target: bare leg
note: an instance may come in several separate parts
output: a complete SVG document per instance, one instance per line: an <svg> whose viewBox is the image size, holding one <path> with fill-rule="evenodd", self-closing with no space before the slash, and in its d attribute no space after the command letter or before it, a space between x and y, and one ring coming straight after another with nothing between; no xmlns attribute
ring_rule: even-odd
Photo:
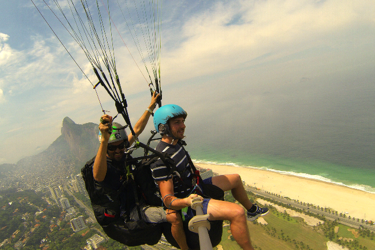
<svg viewBox="0 0 375 250"><path fill-rule="evenodd" d="M245 250L254 250L254 248L252 247L249 233L247 225L247 220L243 208L237 204L229 202L218 200L211 199L208 205L207 213L210 214L209 220L228 220L232 223L230 224L232 234L237 243Z"/></svg>
<svg viewBox="0 0 375 250"><path fill-rule="evenodd" d="M227 191L231 190L233 197L244 206L247 210L251 208L253 204L251 202L248 198L241 179L240 175L236 174L229 174L231 175L226 175L214 176L212 179L212 184L221 188L222 190Z"/></svg>
<svg viewBox="0 0 375 250"><path fill-rule="evenodd" d="M170 221L171 225L171 231L172 235L181 249L182 250L188 250L188 245L187 245L185 233L183 228L183 224L182 220L181 215L174 210L170 209L167 209L167 214L166 216L169 223Z"/></svg>

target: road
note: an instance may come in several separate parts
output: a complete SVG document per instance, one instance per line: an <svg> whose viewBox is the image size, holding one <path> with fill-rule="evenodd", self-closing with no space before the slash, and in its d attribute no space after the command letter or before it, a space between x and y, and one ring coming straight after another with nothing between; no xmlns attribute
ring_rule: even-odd
<svg viewBox="0 0 375 250"><path fill-rule="evenodd" d="M80 207L84 208L87 215L95 221L96 221L96 219L93 212L91 207L86 206L82 201L76 198L73 194L74 193L71 193L69 189L65 187L66 188L64 188L67 193L74 198L76 202L80 205Z"/></svg>
<svg viewBox="0 0 375 250"><path fill-rule="evenodd" d="M96 219L91 207L86 206L83 202L74 196L72 192L66 187L64 187L65 191L71 196L72 196L79 205L80 207L84 208L87 215L94 221L96 221ZM100 230L94 227L90 228L93 229L97 231L103 237L107 240L108 240L108 236Z"/></svg>
<svg viewBox="0 0 375 250"><path fill-rule="evenodd" d="M373 225L355 221L352 219L340 217L340 216L314 208L310 206L309 208L308 206L297 202L297 201L286 198L269 193L263 190L255 189L257 188L246 187L246 190L251 192L257 195L258 196L265 197L275 201L280 202L287 205L288 206L294 207L302 210L306 212L308 212L320 215L326 217L326 219L333 220L339 220L339 223L342 224L355 228L359 228L360 226L369 230L375 232L375 226Z"/></svg>

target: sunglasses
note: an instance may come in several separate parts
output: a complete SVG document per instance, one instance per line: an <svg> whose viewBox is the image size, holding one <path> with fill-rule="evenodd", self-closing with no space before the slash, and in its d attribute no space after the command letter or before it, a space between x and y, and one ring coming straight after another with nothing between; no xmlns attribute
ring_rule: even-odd
<svg viewBox="0 0 375 250"><path fill-rule="evenodd" d="M122 148L123 150L125 146L125 142L123 142L118 145L113 145L109 144L107 148L109 151L115 151L117 148L121 150Z"/></svg>

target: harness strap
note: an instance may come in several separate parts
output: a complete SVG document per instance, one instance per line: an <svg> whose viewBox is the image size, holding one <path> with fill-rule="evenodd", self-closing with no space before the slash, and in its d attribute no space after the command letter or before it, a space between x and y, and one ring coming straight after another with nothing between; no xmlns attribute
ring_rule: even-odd
<svg viewBox="0 0 375 250"><path fill-rule="evenodd" d="M130 169L130 165L127 165L126 168L126 175L128 183L129 183L132 185L133 193L135 201L135 204L137 208L138 215L140 220L142 219L141 211L139 199L137 189L138 188L135 182L133 173L132 173ZM128 211L129 215L129 219L130 217L130 211Z"/></svg>
<svg viewBox="0 0 375 250"><path fill-rule="evenodd" d="M180 140L180 142L179 140L181 146L185 153L188 159L189 164L191 169L192 174L195 176L196 180L196 184L199 185L201 180L200 173L200 171L196 169L196 168L193 162L192 161L190 156L184 147L185 144L186 146L186 143L185 142Z"/></svg>
<svg viewBox="0 0 375 250"><path fill-rule="evenodd" d="M201 189L199 185L201 182L201 178L199 172L194 165L187 151L185 150L184 145L186 145L186 144L183 140L179 140L178 142L180 146L181 146L187 157L189 163L190 169L191 174L195 177L196 181L196 183L191 185L191 187L189 187L193 190L189 193L192 194L197 188L197 190L199 194L203 194L203 190ZM183 172L181 173L178 171L175 165L173 165L171 170L173 171L171 172L175 172L179 175L177 175L177 179L185 191L189 189L181 177L186 171L190 171L189 170L185 168ZM183 194L181 188L178 194L179 195Z"/></svg>
<svg viewBox="0 0 375 250"><path fill-rule="evenodd" d="M140 204L138 197L138 194L136 189L137 187L133 179L130 180L132 180L131 182L133 186L133 194L134 192L135 203L136 205L139 218L140 219L142 219Z"/></svg>

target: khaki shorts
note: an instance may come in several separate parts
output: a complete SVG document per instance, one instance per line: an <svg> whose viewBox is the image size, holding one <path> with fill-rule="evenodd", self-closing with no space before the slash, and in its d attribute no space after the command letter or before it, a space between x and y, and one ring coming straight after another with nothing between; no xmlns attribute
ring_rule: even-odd
<svg viewBox="0 0 375 250"><path fill-rule="evenodd" d="M141 215L143 220L150 223L160 223L167 222L166 215L166 211L162 208L164 207L150 206L145 204L141 204ZM134 218L138 218L138 212L136 206L131 212L131 218L136 219Z"/></svg>

